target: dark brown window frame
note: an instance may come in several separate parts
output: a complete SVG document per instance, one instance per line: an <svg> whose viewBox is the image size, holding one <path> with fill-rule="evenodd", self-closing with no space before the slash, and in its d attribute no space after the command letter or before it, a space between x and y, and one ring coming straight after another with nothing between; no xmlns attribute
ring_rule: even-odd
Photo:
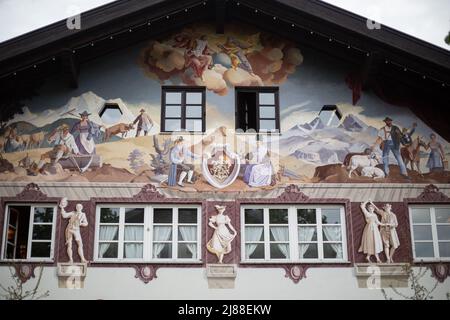
<svg viewBox="0 0 450 320"><path fill-rule="evenodd" d="M256 132L260 133L260 120L275 120L276 127L275 131L265 131L268 133L281 133L280 118L280 108L279 87L272 86L268 87L248 86L236 86L235 89L235 129L238 130L243 128L239 128L238 113L238 94L241 92L247 92L256 93L256 127ZM275 118L260 118L259 111L260 106L266 106L266 105L261 105L259 103L259 93L275 93ZM268 107L273 105L267 105Z"/></svg>
<svg viewBox="0 0 450 320"><path fill-rule="evenodd" d="M202 86L162 86L161 91L161 132L170 133L178 131L174 131L166 130L165 124L167 119L181 119L181 132L206 132L206 87ZM191 92L200 92L202 95L202 102L200 106L202 107L202 118L186 118L186 93ZM181 114L180 118L166 118L166 92L182 92L181 109ZM202 131L186 131L186 120L188 119L202 120ZM199 106L196 103L195 106ZM170 106L174 104L169 104Z"/></svg>

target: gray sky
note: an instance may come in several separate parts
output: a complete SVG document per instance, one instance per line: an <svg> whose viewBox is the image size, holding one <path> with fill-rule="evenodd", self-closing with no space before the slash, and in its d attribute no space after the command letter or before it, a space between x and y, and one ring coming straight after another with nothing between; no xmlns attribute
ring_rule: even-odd
<svg viewBox="0 0 450 320"><path fill-rule="evenodd" d="M327 2L366 17L371 18L391 27L449 50L450 46L445 44L444 39L450 30L450 0L347 0L322 0ZM110 0L0 0L0 42L17 36L73 15L74 10L86 11L95 7L111 2Z"/></svg>

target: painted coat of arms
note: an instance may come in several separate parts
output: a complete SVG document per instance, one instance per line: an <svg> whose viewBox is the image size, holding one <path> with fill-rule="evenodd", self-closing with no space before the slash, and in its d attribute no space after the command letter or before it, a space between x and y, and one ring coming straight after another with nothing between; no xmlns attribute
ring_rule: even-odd
<svg viewBox="0 0 450 320"><path fill-rule="evenodd" d="M210 153L205 154L202 163L202 171L205 178L212 186L221 189L231 185L235 181L239 174L241 162L239 156L235 153L229 150L229 144L223 145L215 145Z"/></svg>

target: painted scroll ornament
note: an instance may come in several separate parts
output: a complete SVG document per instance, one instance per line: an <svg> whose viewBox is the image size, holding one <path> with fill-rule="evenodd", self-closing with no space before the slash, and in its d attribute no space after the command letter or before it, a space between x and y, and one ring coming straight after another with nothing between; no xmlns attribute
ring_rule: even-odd
<svg viewBox="0 0 450 320"><path fill-rule="evenodd" d="M202 173L206 180L214 187L221 189L231 185L238 177L240 170L241 162L239 156L228 149L230 148L228 144L223 145L214 145L211 153L205 153L203 158L202 167Z"/></svg>

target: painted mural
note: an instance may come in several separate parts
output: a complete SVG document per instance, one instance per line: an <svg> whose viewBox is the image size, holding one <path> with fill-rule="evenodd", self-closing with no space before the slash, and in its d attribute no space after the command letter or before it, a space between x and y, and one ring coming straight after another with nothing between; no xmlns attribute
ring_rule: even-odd
<svg viewBox="0 0 450 320"><path fill-rule="evenodd" d="M77 93L55 90L55 82L43 88L39 97L27 102L22 114L18 114L0 131L0 181L34 181L152 183L159 186L191 192L204 191L255 191L275 188L294 183L450 183L448 164L450 145L409 110L388 104L369 94L356 106L351 105L351 94L345 84L345 67L305 48L246 26L227 26L225 35L217 35L210 25L194 25L170 36L140 45L106 58L87 69ZM235 134L234 129L234 86L280 86L281 135ZM200 85L206 87L206 133L191 135L179 132L169 135L160 133L161 85Z"/></svg>
<svg viewBox="0 0 450 320"><path fill-rule="evenodd" d="M211 26L200 25L185 29L169 38L161 41L152 41L142 50L139 62L148 77L157 79L163 83L167 80L178 77L183 84L190 85L205 86L210 90L219 95L227 95L230 88L237 86L250 86L279 85L285 82L289 75L293 74L303 62L303 56L300 50L292 43L269 34L261 33L251 28L246 32L241 27L230 28L225 35L216 34Z"/></svg>

